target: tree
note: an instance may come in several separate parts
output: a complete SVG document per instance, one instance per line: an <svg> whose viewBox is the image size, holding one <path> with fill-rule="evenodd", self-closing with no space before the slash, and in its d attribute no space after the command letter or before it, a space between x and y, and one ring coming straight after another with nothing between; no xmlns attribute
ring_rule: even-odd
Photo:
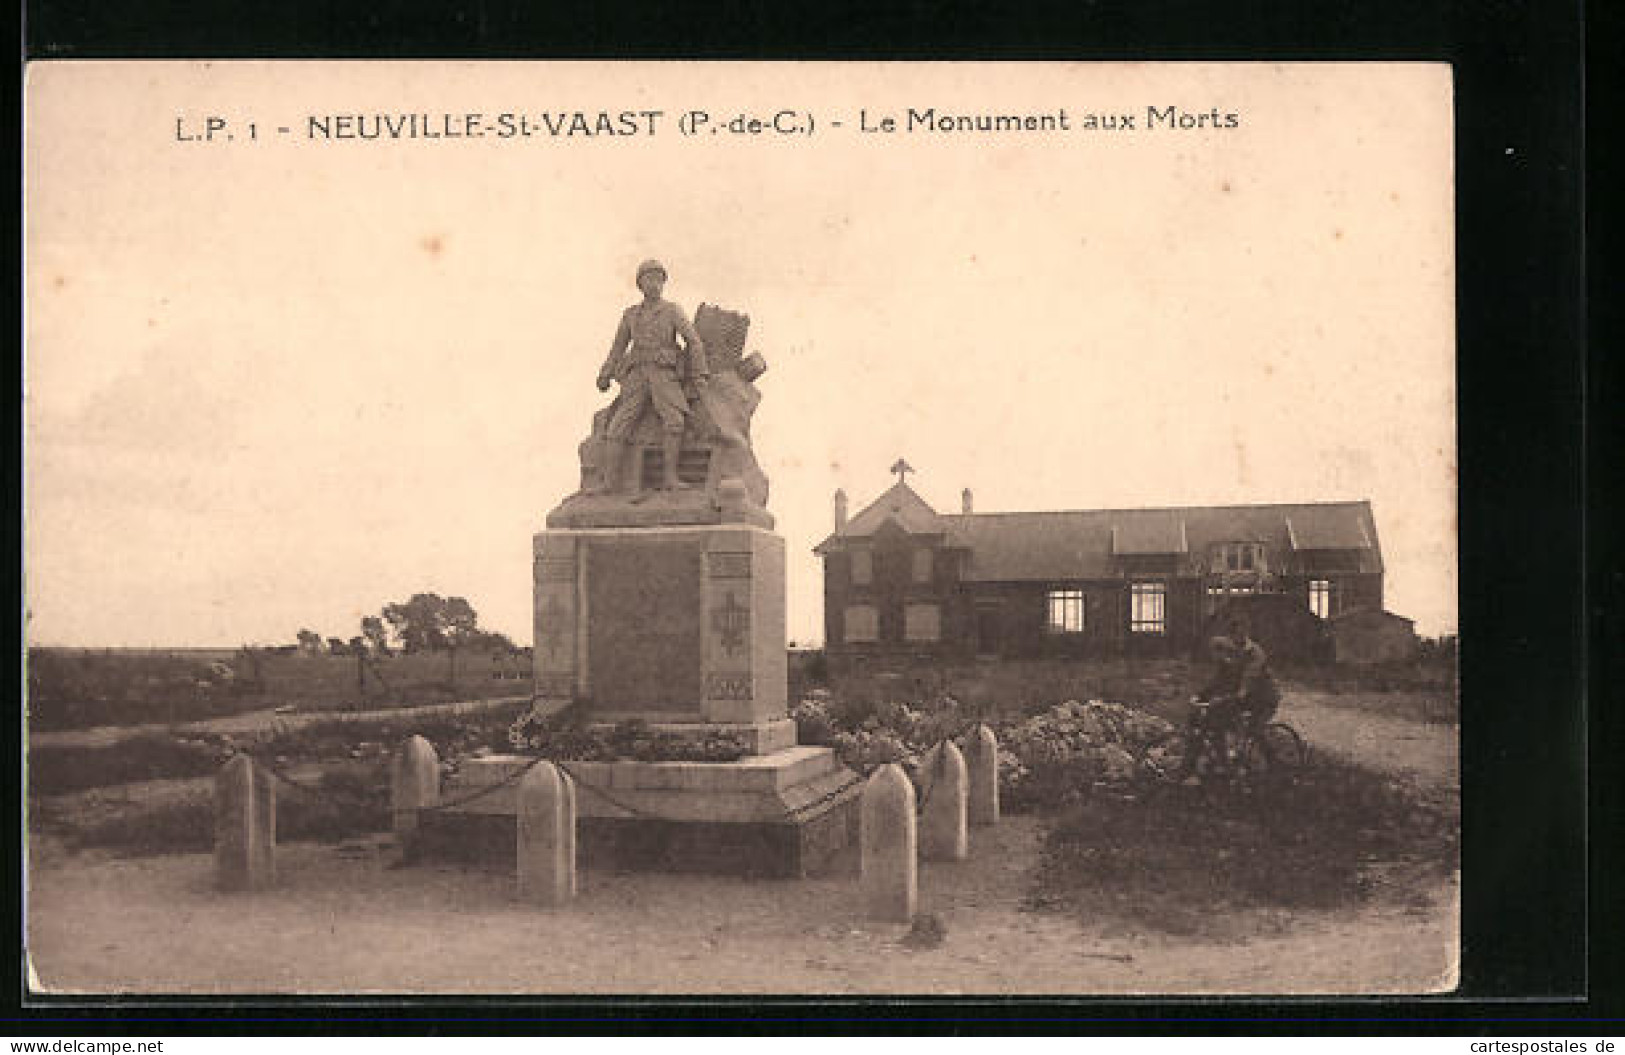
<svg viewBox="0 0 1625 1055"><path fill-rule="evenodd" d="M441 613L443 632L452 648L467 644L472 636L478 632L476 612L464 597L451 597L446 599Z"/></svg>
<svg viewBox="0 0 1625 1055"><path fill-rule="evenodd" d="M382 610L383 617L390 625L406 652L439 651L448 645L448 601L436 593L417 593L405 602L388 604ZM466 615L459 609L456 614L461 622ZM467 616L472 616L472 609L468 608ZM462 607L468 607L465 600Z"/></svg>
<svg viewBox="0 0 1625 1055"><path fill-rule="evenodd" d="M385 621L391 627L405 652L436 651L448 648L501 648L512 649L512 642L504 635L480 629L476 611L465 597L443 597L434 593L417 593L407 601L388 604L382 608L382 621L368 616L362 623L363 630L376 644L383 637Z"/></svg>
<svg viewBox="0 0 1625 1055"><path fill-rule="evenodd" d="M350 654L349 647L343 639L338 637L327 637L327 650L329 654L336 656L342 656Z"/></svg>
<svg viewBox="0 0 1625 1055"><path fill-rule="evenodd" d="M382 619L377 616L366 616L361 619L361 634L370 645L373 651L381 655L389 655L388 632Z"/></svg>
<svg viewBox="0 0 1625 1055"><path fill-rule="evenodd" d="M319 655L323 649L323 642L321 636L315 632L308 629L300 629L296 636L299 650L308 655Z"/></svg>

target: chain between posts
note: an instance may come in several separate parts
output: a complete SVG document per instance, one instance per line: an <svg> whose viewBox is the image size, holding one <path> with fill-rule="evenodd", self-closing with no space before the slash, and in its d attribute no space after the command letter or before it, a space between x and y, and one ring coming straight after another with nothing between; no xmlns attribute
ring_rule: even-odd
<svg viewBox="0 0 1625 1055"><path fill-rule="evenodd" d="M788 811L791 817L798 817L802 814L836 799L854 787L865 782L865 777L854 772L850 779L821 796Z"/></svg>
<svg viewBox="0 0 1625 1055"><path fill-rule="evenodd" d="M671 820L669 818L629 804L583 778L564 761L538 756L498 781L459 798L419 808L419 812L438 812L458 808L495 794L517 784L532 770L545 761L551 761L580 787L612 806L637 818L648 820ZM378 805L362 799L308 786L295 780L275 764L251 752L243 751L245 755L282 783L314 799L325 800L331 804L370 809ZM866 772L856 767L850 779L820 796L789 810L790 816L796 817L836 799L866 779L879 766L869 766ZM929 781L924 784L916 810L924 812L939 776L938 771L945 763L941 746L957 738L950 733L922 752L922 757L933 758L928 768Z"/></svg>
<svg viewBox="0 0 1625 1055"><path fill-rule="evenodd" d="M420 808L420 812L437 812L462 806L494 794L516 784L527 774L542 762L549 760L539 756L496 783L483 787L461 798L446 802L438 802L432 805Z"/></svg>

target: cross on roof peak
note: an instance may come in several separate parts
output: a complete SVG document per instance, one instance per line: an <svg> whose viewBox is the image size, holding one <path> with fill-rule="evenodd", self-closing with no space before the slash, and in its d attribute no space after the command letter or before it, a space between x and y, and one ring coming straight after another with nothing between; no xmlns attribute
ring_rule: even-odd
<svg viewBox="0 0 1625 1055"><path fill-rule="evenodd" d="M889 471L898 475L899 483L906 483L906 473L917 471L903 459L899 458L891 467Z"/></svg>

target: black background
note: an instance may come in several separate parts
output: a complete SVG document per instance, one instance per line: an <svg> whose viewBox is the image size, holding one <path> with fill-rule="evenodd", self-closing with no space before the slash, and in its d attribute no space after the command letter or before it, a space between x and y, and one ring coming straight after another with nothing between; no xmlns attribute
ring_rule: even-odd
<svg viewBox="0 0 1625 1055"><path fill-rule="evenodd" d="M1604 691L1621 677L1621 547L1610 478L1621 403L1617 367L1595 359L1586 371L1583 113L1585 8L1578 3L1357 0L1236 5L1170 0L1029 3L947 2L793 4L728 0L625 4L172 0L28 0L23 28L26 58L700 58L1440 60L1453 64L1456 85L1457 247L1464 844L1462 985L1459 997L1421 1000L1277 1001L771 1001L417 1001L318 1008L295 1001L166 1002L13 1007L12 1031L50 1034L311 1031L481 1033L636 1031L819 1033L916 1031L1239 1032L1621 1032L1598 1020L1625 1015L1615 938L1625 932L1618 906L1622 799L1614 755L1621 724ZM1596 275L1597 326L1618 317Z"/></svg>

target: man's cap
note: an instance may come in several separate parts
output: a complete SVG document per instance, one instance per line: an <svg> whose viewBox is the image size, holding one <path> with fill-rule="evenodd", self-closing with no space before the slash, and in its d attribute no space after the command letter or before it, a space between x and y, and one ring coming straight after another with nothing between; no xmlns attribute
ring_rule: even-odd
<svg viewBox="0 0 1625 1055"><path fill-rule="evenodd" d="M634 281L640 281L644 274L650 272L659 272L663 278L669 277L667 270L660 261L653 259L643 261L638 267Z"/></svg>

